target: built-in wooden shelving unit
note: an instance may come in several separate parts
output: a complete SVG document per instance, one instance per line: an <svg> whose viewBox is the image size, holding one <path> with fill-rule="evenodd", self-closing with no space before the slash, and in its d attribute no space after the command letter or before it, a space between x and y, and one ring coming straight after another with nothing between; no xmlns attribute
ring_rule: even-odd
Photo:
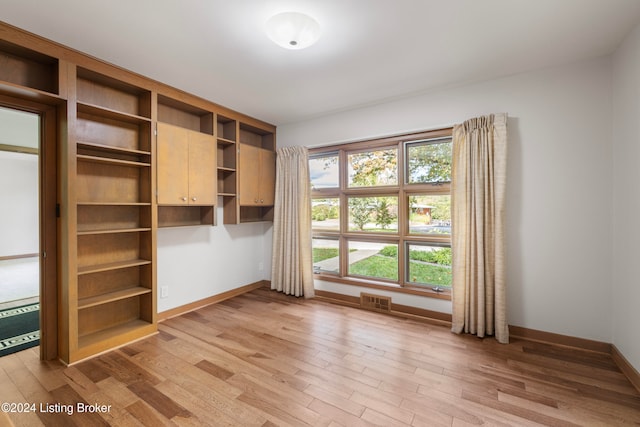
<svg viewBox="0 0 640 427"><path fill-rule="evenodd" d="M57 128L53 132L57 149L59 231L58 236L58 276L57 296L46 303L54 305L49 312L57 316L57 327L48 328L57 332L58 358L69 364L157 331L156 254L156 235L159 227L216 225L216 207L223 208L223 224L271 220L273 213L273 182L276 127L237 112L111 65L0 22L0 103L32 109L35 103L53 107ZM248 169L255 172L261 184L252 202L243 202L254 191L246 177ZM253 161L242 153L253 149L259 152ZM183 188L173 184L187 182Z"/></svg>

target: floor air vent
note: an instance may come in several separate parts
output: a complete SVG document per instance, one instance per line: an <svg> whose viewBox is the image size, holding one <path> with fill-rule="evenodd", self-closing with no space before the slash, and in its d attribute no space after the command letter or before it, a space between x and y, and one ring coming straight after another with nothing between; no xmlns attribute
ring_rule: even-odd
<svg viewBox="0 0 640 427"><path fill-rule="evenodd" d="M390 312L391 308L391 298L389 297L382 296L364 293L360 293L360 301L361 307L370 310L384 312Z"/></svg>

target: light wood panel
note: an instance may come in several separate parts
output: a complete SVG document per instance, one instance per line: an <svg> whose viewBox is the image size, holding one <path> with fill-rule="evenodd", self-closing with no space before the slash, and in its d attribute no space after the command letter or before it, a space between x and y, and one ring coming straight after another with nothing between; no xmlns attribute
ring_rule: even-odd
<svg viewBox="0 0 640 427"><path fill-rule="evenodd" d="M189 150L187 134L187 130L179 127L158 123L157 156L157 171L158 175L157 182L157 204L175 205L184 204L188 204L189 184Z"/></svg>
<svg viewBox="0 0 640 427"><path fill-rule="evenodd" d="M358 309L290 297L262 288L159 323L159 334L67 368L56 362L37 362L37 351L32 349L0 359L1 400L21 402L97 403L112 405L109 413L66 416L45 413L7 414L16 425L114 425L351 426L451 426L476 425L527 426L614 426L640 423L640 394L617 368L610 355L517 339L505 346L493 340L452 334L447 327L427 324Z"/></svg>
<svg viewBox="0 0 640 427"><path fill-rule="evenodd" d="M217 175L217 168L216 159L217 147L215 138L209 135L196 132L189 132L189 203L193 205L215 205L216 201Z"/></svg>

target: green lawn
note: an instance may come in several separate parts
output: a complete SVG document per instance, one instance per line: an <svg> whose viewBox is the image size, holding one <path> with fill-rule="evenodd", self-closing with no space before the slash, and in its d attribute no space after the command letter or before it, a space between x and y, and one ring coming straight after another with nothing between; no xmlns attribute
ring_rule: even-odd
<svg viewBox="0 0 640 427"><path fill-rule="evenodd" d="M375 278L380 278L394 281L398 279L398 273L397 258L390 257L377 254L370 257L350 265L349 270L349 274L357 275ZM444 286L451 286L451 270L449 267L430 264L418 261L410 261L408 282L419 284L424 284Z"/></svg>
<svg viewBox="0 0 640 427"><path fill-rule="evenodd" d="M445 256L444 265L438 265L433 262L442 261L438 255L446 255L450 256L450 249L446 248L439 254L437 252L411 251L408 282L419 284L424 284L444 286L451 286L451 268L447 264L447 260ZM349 267L349 274L398 281L397 246L387 246L377 254L352 264ZM313 263L338 256L338 248L313 248ZM351 248L350 253L356 250Z"/></svg>
<svg viewBox="0 0 640 427"><path fill-rule="evenodd" d="M322 261L328 259L333 258L338 256L338 248L313 248L313 261L314 263Z"/></svg>
<svg viewBox="0 0 640 427"><path fill-rule="evenodd" d="M349 274L359 275L376 278L381 278L391 280L398 280L397 269L397 259L376 254L350 265L349 268Z"/></svg>

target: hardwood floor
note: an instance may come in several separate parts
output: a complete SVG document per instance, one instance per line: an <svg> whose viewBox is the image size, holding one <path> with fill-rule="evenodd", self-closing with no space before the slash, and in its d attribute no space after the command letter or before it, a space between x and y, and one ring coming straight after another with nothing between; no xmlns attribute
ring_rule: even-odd
<svg viewBox="0 0 640 427"><path fill-rule="evenodd" d="M287 297L263 288L161 323L158 335L67 368L56 362L39 362L36 348L0 359L0 402L36 404L36 412L7 414L16 426L140 426L226 426L318 425L323 426L429 426L512 425L589 426L640 425L640 395L620 372L609 355L517 340L506 346L492 340L451 334L447 328L331 304ZM107 412L77 412L77 402L102 406Z"/></svg>

